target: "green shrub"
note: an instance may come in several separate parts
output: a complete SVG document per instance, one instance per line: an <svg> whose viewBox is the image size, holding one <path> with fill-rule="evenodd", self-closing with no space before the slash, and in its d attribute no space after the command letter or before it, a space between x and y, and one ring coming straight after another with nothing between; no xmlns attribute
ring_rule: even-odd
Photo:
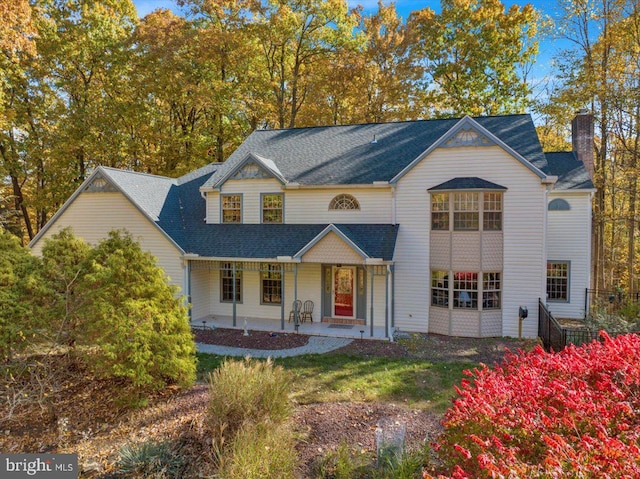
<svg viewBox="0 0 640 479"><path fill-rule="evenodd" d="M84 339L82 328L86 326L86 317L82 311L83 306L87 305L87 295L77 294L78 287L81 286L90 265L88 259L91 247L81 239L74 236L70 228L66 228L44 240L42 251L42 273L45 292L44 296L47 306L43 311L43 315L46 319L48 336L53 343L58 345L75 346L77 342Z"/></svg>
<svg viewBox="0 0 640 479"><path fill-rule="evenodd" d="M183 460L173 451L170 442L164 442L146 441L148 442L128 444L122 447L118 452L118 456L117 467L119 472L126 474L130 477L148 478L161 479L180 478L184 467Z"/></svg>
<svg viewBox="0 0 640 479"><path fill-rule="evenodd" d="M267 478L292 479L296 477L295 472L298 460L295 448L295 438L289 422L274 424L267 420L257 423L246 423L237 431L229 448L221 458L217 476L222 479L263 479Z"/></svg>
<svg viewBox="0 0 640 479"><path fill-rule="evenodd" d="M29 250L21 245L16 237L0 229L0 361L10 361L16 353L22 351L30 344L39 340L38 319L36 300L38 299L40 286L40 263L38 259L30 254Z"/></svg>
<svg viewBox="0 0 640 479"><path fill-rule="evenodd" d="M182 386L189 386L195 379L196 370L195 347L188 319L187 311L180 298L176 297L176 288L169 285L162 269L158 267L150 254L141 250L140 246L128 233L111 232L108 238L102 241L90 252L91 267L77 293L84 295L89 306L83 310L87 316L87 330L89 343L97 346L97 351L91 358L91 363L98 374L107 377L122 377L138 388L161 388L168 384L176 383Z"/></svg>
<svg viewBox="0 0 640 479"><path fill-rule="evenodd" d="M221 447L230 442L241 428L248 425L269 421L274 424L279 424L290 416L292 407L289 395L291 384L291 374L279 366L274 366L272 360L262 361L247 359L241 360L227 360L219 368L209 375L209 384L208 423L213 435L213 443L215 447Z"/></svg>

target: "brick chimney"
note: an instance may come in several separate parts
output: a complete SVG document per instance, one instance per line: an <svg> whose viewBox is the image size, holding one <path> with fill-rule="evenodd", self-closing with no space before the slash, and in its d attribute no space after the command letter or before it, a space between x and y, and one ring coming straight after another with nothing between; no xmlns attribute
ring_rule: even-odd
<svg viewBox="0 0 640 479"><path fill-rule="evenodd" d="M584 164L591 179L593 179L594 171L594 126L593 115L586 109L580 109L572 121L572 148L578 157Z"/></svg>

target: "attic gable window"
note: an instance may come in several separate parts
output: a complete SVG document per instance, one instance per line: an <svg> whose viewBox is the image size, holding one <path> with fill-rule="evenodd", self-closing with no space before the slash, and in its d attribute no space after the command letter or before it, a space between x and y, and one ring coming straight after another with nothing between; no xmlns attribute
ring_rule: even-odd
<svg viewBox="0 0 640 479"><path fill-rule="evenodd" d="M560 198L556 198L549 202L548 206L548 210L551 211L566 211L570 210L570 206L568 202L565 200Z"/></svg>
<svg viewBox="0 0 640 479"><path fill-rule="evenodd" d="M329 206L329 210L360 210L360 206L356 198L351 195L347 194L340 194L333 198Z"/></svg>
<svg viewBox="0 0 640 479"><path fill-rule="evenodd" d="M237 194L233 194L231 195L224 195L221 197L222 203L222 223L242 223L242 196Z"/></svg>

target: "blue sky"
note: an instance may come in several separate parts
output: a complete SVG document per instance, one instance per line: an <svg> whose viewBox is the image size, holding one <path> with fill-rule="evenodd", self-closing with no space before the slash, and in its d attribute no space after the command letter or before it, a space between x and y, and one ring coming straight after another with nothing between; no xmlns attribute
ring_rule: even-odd
<svg viewBox="0 0 640 479"><path fill-rule="evenodd" d="M530 80L535 84L540 84L548 77L553 70L552 59L559 49L567 43L551 39L546 39L541 42L537 61L531 73ZM411 11L428 7L436 11L440 10L440 0L395 0L396 8L402 18L406 20ZM165 8L180 13L176 0L133 0L140 18L154 10L160 8ZM552 18L557 17L557 2L550 0L503 0L504 4L508 7L514 4L521 5L531 3L539 10ZM350 8L360 4L368 11L376 11L378 0L348 0ZM385 3L391 3L386 0Z"/></svg>

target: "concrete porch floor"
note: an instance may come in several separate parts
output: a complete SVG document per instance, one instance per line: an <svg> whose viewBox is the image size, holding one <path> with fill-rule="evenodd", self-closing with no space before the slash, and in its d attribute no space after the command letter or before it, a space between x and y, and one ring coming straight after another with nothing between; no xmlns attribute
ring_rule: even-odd
<svg viewBox="0 0 640 479"><path fill-rule="evenodd" d="M191 324L192 328L197 328L206 327L213 328L244 329L246 319L246 326L248 330L268 331L277 332L295 333L295 326L293 322L288 322L285 318L284 331L281 327L281 320L238 316L236 320L236 327L233 326L233 318L230 316L214 316L212 315L191 320ZM342 325L320 322L316 321L312 322L307 321L299 324L298 333L303 334L317 336L338 337L343 338L388 340L390 339L385 333L385 327L374 326L372 337L370 325ZM393 329L391 328L389 334L393 335Z"/></svg>

